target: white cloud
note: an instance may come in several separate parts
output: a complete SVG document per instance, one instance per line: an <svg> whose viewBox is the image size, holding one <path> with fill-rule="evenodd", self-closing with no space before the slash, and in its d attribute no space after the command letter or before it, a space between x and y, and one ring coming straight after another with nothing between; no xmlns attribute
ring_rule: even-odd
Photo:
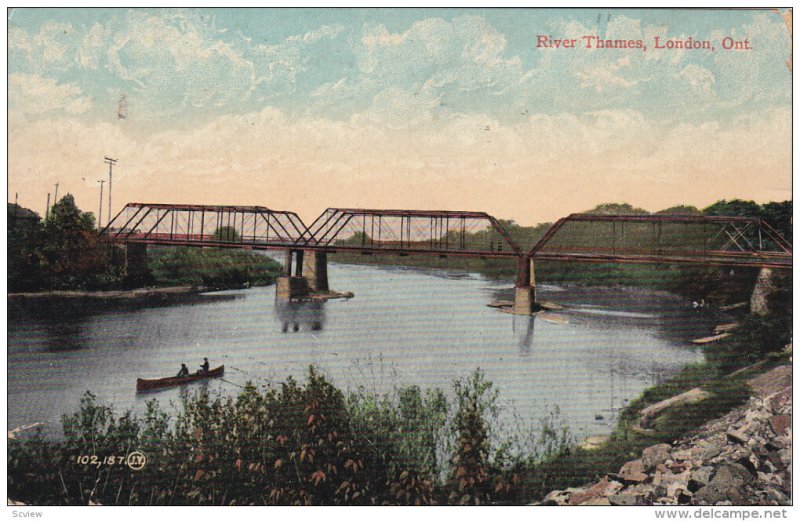
<svg viewBox="0 0 800 521"><path fill-rule="evenodd" d="M366 114L344 121L291 117L272 106L257 112L219 117L209 123L182 131L170 130L134 139L121 124L92 124L73 119L9 120L9 182L12 187L22 185L39 200L57 179L77 195L82 207L96 208L97 186L78 186L88 168L103 172L99 159L111 149L121 160L115 172L115 200L120 202L141 200L288 206L310 221L327 206L475 209L529 224L589 208L602 200L625 201L654 210L680 203L702 206L721 198L744 197L761 201L776 197L791 197L791 108L754 112L727 124L710 120L668 128L635 110L603 110L582 114L534 114L520 124L508 125L486 115L460 115L410 128L392 128ZM401 98L398 110L416 111ZM37 152L44 148L53 152L44 156Z"/></svg>
<svg viewBox="0 0 800 521"><path fill-rule="evenodd" d="M463 90L490 88L500 90L517 81L524 73L519 56L505 57L507 42L505 36L479 16L464 15L455 18L450 22L437 18L433 18L417 21L404 33L390 33L384 25L364 26L362 37L355 49L361 72L367 79L384 84L414 88L437 89L450 86Z"/></svg>
<svg viewBox="0 0 800 521"><path fill-rule="evenodd" d="M334 24L332 25L324 25L314 30L301 35L292 35L286 38L286 42L301 42L307 44L314 43L325 38L331 39L335 37L345 29L341 24Z"/></svg>
<svg viewBox="0 0 800 521"><path fill-rule="evenodd" d="M15 73L8 76L8 86L9 104L12 109L25 114L42 114L61 109L72 114L85 113L91 106L91 98L83 96L80 87L68 83L62 84L51 78L46 78L36 74L29 74Z"/></svg>

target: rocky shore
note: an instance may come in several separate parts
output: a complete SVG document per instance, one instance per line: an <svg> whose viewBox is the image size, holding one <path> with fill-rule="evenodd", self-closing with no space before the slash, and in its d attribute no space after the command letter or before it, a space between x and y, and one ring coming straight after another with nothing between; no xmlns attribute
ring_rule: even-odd
<svg viewBox="0 0 800 521"><path fill-rule="evenodd" d="M711 421L687 436L671 444L659 444L646 448L639 459L627 462L615 473L610 473L598 482L584 487L552 491L541 502L545 505L791 505L792 451L791 443L792 385L792 367L784 364L748 381L754 393L748 402L716 420Z"/></svg>

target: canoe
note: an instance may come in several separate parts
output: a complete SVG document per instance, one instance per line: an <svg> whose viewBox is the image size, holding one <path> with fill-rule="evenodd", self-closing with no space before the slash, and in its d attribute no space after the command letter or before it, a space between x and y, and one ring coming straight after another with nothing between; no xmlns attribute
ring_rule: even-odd
<svg viewBox="0 0 800 521"><path fill-rule="evenodd" d="M169 377L157 379L149 379L137 378L137 392L181 385L199 380L218 377L224 375L224 364L219 367L212 369L205 373L194 373L184 377Z"/></svg>

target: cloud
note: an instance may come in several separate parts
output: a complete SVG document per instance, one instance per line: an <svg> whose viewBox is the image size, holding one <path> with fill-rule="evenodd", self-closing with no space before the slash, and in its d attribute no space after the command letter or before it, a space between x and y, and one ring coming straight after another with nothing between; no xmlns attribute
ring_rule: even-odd
<svg viewBox="0 0 800 521"><path fill-rule="evenodd" d="M414 22L406 32L391 34L383 24L365 26L355 49L360 71L367 79L385 85L405 86L415 89L440 89L451 86L461 90L473 90L483 88L493 88L498 91L523 76L522 63L518 56L506 57L507 45L506 37L480 16L464 15L455 18L450 22L437 18L431 18Z"/></svg>
<svg viewBox="0 0 800 521"><path fill-rule="evenodd" d="M63 110L68 113L73 114L83 113L90 109L92 103L90 98L82 95L82 91L77 85L66 83L62 84L51 78L46 78L36 74L13 73L8 76L9 96L9 104L11 109L27 114L42 114L57 110Z"/></svg>
<svg viewBox="0 0 800 521"><path fill-rule="evenodd" d="M156 114L170 113L182 108L223 105L249 96L255 85L255 67L233 46L218 38L209 24L195 14L186 12L161 12L156 15L134 11L128 13L125 26L110 35L106 57L109 69L118 77L133 83L146 107Z"/></svg>
<svg viewBox="0 0 800 521"><path fill-rule="evenodd" d="M324 38L333 39L345 29L341 24L334 24L332 25L324 25L316 29L300 35L292 35L286 38L286 42L301 42L307 44L318 42Z"/></svg>
<svg viewBox="0 0 800 521"><path fill-rule="evenodd" d="M365 114L346 121L315 117L294 117L272 106L248 114L219 116L211 122L185 130L169 130L136 139L119 124L93 124L75 119L9 120L9 186L26 186L26 191L44 194L57 178L79 198L79 204L92 209L96 204L97 187L76 183L92 167L102 176L102 156L111 150L121 159L115 172L115 200L241 204L257 204L277 207L289 205L305 219L312 219L328 206L384 207L482 210L529 225L595 206L600 200L625 201L654 210L680 203L703 206L722 198L744 197L761 201L791 197L791 107L766 112L754 111L728 124L713 119L671 127L634 110L603 110L580 114L534 114L517 124L509 125L485 115L459 115L413 128L391 128ZM44 156L36 152L44 149L54 151Z"/></svg>

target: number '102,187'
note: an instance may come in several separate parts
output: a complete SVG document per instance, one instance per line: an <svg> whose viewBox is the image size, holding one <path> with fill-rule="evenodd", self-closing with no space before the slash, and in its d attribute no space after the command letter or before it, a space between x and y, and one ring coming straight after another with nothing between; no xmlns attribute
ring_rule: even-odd
<svg viewBox="0 0 800 521"><path fill-rule="evenodd" d="M115 455L107 456L101 458L96 455L80 455L76 457L76 463L83 465L92 465L96 466L107 465L117 465L124 464L126 460L124 456L119 456Z"/></svg>

